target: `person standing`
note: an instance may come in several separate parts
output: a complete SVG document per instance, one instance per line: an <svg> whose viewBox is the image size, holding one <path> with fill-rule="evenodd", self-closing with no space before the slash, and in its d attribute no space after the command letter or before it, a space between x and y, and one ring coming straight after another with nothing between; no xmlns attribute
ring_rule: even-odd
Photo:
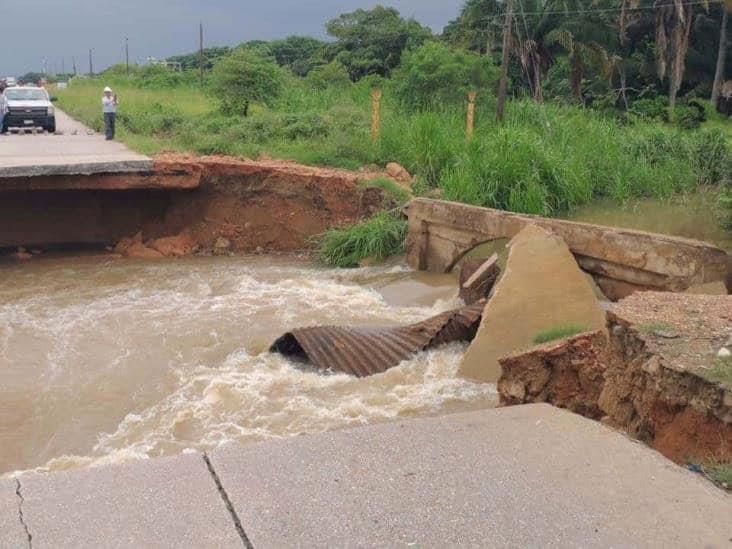
<svg viewBox="0 0 732 549"><path fill-rule="evenodd" d="M7 102L4 94L5 86L5 82L0 82L0 135L4 134L4 120L7 108Z"/></svg>
<svg viewBox="0 0 732 549"><path fill-rule="evenodd" d="M116 115L118 103L118 99L117 96L110 87L105 87L104 91L104 95L102 99L104 119L105 123L105 132L106 140L113 140L115 136L116 122Z"/></svg>

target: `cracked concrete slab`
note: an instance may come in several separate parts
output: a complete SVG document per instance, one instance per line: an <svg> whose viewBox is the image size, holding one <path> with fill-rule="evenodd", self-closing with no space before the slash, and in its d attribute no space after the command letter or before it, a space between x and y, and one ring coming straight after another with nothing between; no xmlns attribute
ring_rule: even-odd
<svg viewBox="0 0 732 549"><path fill-rule="evenodd" d="M134 547L242 547L242 542L201 454L188 454L179 456L110 467L55 473L51 475L29 475L21 477L25 521L32 536L34 548L53 547L95 548Z"/></svg>
<svg viewBox="0 0 732 549"><path fill-rule="evenodd" d="M21 548L25 549L29 546L27 537L20 519L20 501L16 493L17 485L15 479L0 479L0 547L4 549L17 549Z"/></svg>
<svg viewBox="0 0 732 549"><path fill-rule="evenodd" d="M401 547L405 546L438 547L464 546L503 547L682 547L727 546L732 535L732 499L705 480L671 463L655 452L598 423L546 405L530 405L442 417L413 420L239 447L232 444L216 451L209 457L254 547Z"/></svg>
<svg viewBox="0 0 732 549"><path fill-rule="evenodd" d="M106 141L103 135L94 132L79 122L57 109L56 114L58 135L40 134L10 134L0 135L0 179L5 178L33 177L54 175L89 175L109 173L149 172L154 168L152 159L134 152L118 141Z"/></svg>

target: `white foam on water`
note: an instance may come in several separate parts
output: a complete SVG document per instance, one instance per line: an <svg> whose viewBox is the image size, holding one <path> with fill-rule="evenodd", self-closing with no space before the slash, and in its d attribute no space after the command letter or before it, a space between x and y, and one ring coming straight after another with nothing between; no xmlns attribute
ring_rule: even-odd
<svg viewBox="0 0 732 549"><path fill-rule="evenodd" d="M436 298L430 306L392 306L369 281L410 276L403 266L337 271L287 264L266 265L213 259L209 261L149 263L115 262L48 265L31 274L22 273L11 289L0 290L0 357L9 365L12 405L17 417L8 444L0 446L0 463L15 465L14 469L45 471L118 463L216 447L229 441L250 442L417 416L494 406L497 399L494 385L476 385L455 376L465 345L453 345L422 354L385 373L362 380L344 375L324 375L292 364L280 356L264 352L276 337L293 328L316 324L399 324L421 320L458 305L456 298ZM9 448L4 462L2 446Z"/></svg>

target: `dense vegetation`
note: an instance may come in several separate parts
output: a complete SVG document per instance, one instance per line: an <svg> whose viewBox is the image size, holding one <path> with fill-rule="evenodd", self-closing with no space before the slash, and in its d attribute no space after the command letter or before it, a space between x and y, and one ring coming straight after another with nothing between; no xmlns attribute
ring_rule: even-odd
<svg viewBox="0 0 732 549"><path fill-rule="evenodd" d="M439 192L447 199L529 213L556 215L601 196L621 201L634 197L666 197L704 185L728 185L732 166L730 151L730 125L707 101L715 73L713 27L720 24L721 5L683 5L694 27L689 39L681 69L676 47L662 53L653 42L675 40L673 17L642 3L558 3L550 1L524 3L511 37L510 100L503 123L495 122L495 92L499 71L500 29L506 5L492 0L470 0L440 38L414 21L401 18L396 10L381 7L345 14L327 23L333 43L298 36L272 42L249 42L235 48L214 48L204 52L206 74L203 89L198 83L198 55L174 57L186 69L179 73L160 66L134 67L130 77L123 67L112 67L100 79L76 79L60 98L62 107L99 129L99 87L112 84L121 97L120 137L145 153L174 150L256 157L263 154L314 164L354 168L397 161L417 176L416 193ZM375 218L367 227L328 235L324 257L333 264L353 264L365 256L383 257L401 246L399 220L392 215ZM383 128L378 144L370 140L371 91L375 86L384 89ZM465 98L467 91L478 91L478 114L475 137L469 142L465 134ZM664 20L664 29L658 30L654 16ZM669 89L669 70L675 70L674 82Z"/></svg>

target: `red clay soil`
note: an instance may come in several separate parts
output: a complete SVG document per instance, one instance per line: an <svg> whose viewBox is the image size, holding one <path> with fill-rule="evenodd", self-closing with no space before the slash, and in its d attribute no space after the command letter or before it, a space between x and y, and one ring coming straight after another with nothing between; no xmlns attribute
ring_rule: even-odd
<svg viewBox="0 0 732 549"><path fill-rule="evenodd" d="M502 403L507 405L534 402L547 402L608 423L647 443L667 457L679 463L710 459L725 463L732 463L732 387L714 380L707 374L717 360L717 353L729 340L732 329L732 297L648 292L639 292L615 305L608 313L609 344L599 334L583 334L567 340L545 344L501 359L502 375L498 387Z"/></svg>
<svg viewBox="0 0 732 549"><path fill-rule="evenodd" d="M310 248L313 237L331 228L354 223L383 209L395 206L381 188L362 186L361 182L388 175L378 172L359 172L303 166L290 162L269 160L255 161L219 156L199 157L165 153L155 159L154 173L145 175L144 180L157 186L140 189L138 180L128 181L122 177L114 177L114 189L102 180L99 188L94 188L94 181L86 180L83 186L70 186L68 181L47 181L42 189L16 189L3 192L0 202L0 247L72 245L112 245L141 233L144 248L161 239L175 237L174 241L163 241L155 244L156 252L178 256L182 250L210 251L223 241L227 252L291 252ZM171 188L166 183L166 176L185 183L184 188ZM137 256L156 257L137 245L132 250Z"/></svg>
<svg viewBox="0 0 732 549"><path fill-rule="evenodd" d="M334 227L353 223L378 211L389 204L383 190L376 188L363 188L359 183L385 175L373 172L356 172L326 168L310 167L283 161L254 161L218 156L197 157L185 155L164 154L156 158L156 168L201 170L201 186L197 191L178 197L166 215L162 225L149 227L143 231L145 239L176 234L184 230L204 248L211 248L219 236L229 240L233 251L247 252L260 251L297 251L308 247L310 238Z"/></svg>

